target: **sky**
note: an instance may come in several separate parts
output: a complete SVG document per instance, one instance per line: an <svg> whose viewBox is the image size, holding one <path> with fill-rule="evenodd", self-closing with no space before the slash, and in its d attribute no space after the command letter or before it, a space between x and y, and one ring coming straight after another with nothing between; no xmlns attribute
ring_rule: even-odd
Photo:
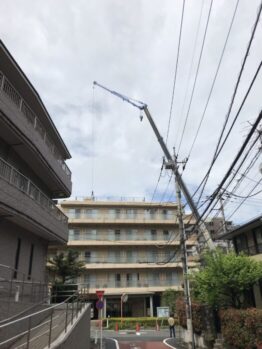
<svg viewBox="0 0 262 349"><path fill-rule="evenodd" d="M66 162L72 171L73 197L89 197L93 190L95 197L132 197L163 201L175 200L173 179L167 171L163 170L156 190L162 163L163 153L146 117L140 122L140 113L138 109L98 87L92 88L94 80L111 89L146 103L162 136L166 141L177 56L177 50L183 0L125 0L98 0L94 1L74 0L46 0L0 1L0 24L1 38L40 95L73 158ZM183 138L179 146L195 76L210 4L210 0L185 0L184 16L172 112L167 144L171 154L175 146L179 163L187 158L206 103L236 4L235 0L214 0L212 7L193 97ZM230 102L258 10L260 0L239 0L236 14L221 65L199 134L183 173L183 179L192 194L203 178L211 161ZM261 109L261 72L257 78L229 138L210 175L202 199L206 198L214 192L233 160ZM261 59L262 25L260 20L257 28L232 110L232 121ZM262 194L258 194L244 203L231 219L238 223L246 221L261 213ZM249 173L238 193L244 196L261 177L258 170L261 156ZM230 216L241 200L234 197L225 207L226 218ZM259 148L258 142L249 159ZM262 190L260 183L255 191Z"/></svg>

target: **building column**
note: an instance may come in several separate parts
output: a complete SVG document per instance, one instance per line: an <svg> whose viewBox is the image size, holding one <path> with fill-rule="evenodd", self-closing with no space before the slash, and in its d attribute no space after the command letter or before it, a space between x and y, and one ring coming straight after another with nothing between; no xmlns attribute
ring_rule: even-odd
<svg viewBox="0 0 262 349"><path fill-rule="evenodd" d="M107 308L106 310L107 304L106 300L107 301L106 297L105 296L103 299L104 304L103 313L103 317L106 318L107 314Z"/></svg>
<svg viewBox="0 0 262 349"><path fill-rule="evenodd" d="M150 317L153 317L153 297L154 296L150 295Z"/></svg>

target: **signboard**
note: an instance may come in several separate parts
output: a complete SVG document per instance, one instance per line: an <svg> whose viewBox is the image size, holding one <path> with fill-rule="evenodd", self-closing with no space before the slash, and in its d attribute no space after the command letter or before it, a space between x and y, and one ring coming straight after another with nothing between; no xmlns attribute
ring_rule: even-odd
<svg viewBox="0 0 262 349"><path fill-rule="evenodd" d="M102 300L98 300L96 303L96 308L99 310L103 309L104 305L104 302Z"/></svg>
<svg viewBox="0 0 262 349"><path fill-rule="evenodd" d="M103 290L96 290L96 293L99 299L101 299L103 296L105 291Z"/></svg>
<svg viewBox="0 0 262 349"><path fill-rule="evenodd" d="M157 307L157 317L161 318L165 317L169 317L170 314L169 307Z"/></svg>
<svg viewBox="0 0 262 349"><path fill-rule="evenodd" d="M128 295L127 294L123 294L121 297L121 299L123 303L127 302L128 298Z"/></svg>

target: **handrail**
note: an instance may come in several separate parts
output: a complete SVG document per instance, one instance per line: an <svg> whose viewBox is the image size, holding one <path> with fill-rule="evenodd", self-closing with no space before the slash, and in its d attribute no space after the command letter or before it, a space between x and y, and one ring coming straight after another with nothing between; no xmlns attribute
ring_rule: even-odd
<svg viewBox="0 0 262 349"><path fill-rule="evenodd" d="M31 345L35 347L32 343L35 340L39 340L42 336L41 342L36 344L38 348L50 348L51 344L64 330L66 334L69 323L73 324L74 319L78 318L79 314L85 306L86 302L87 288L75 292L64 300L64 301L33 313L11 321L0 326L0 333L2 336L0 344L0 347L4 346L8 343L16 341L16 346L22 346L17 341L22 340L22 345L29 349ZM47 330L41 331L32 337L32 332L39 329L43 326L47 327ZM5 331L9 326L11 330ZM58 313L54 313L57 309ZM43 314L47 313L47 315Z"/></svg>
<svg viewBox="0 0 262 349"><path fill-rule="evenodd" d="M21 318L14 320L6 324L2 325L0 325L0 329L1 329L8 326L12 325L18 322L29 318L45 312L50 311L50 310L58 307L64 304L69 301L72 297L75 297L78 292L76 292L76 293L70 296L64 301L53 306L51 306L46 309L41 310L32 314L30 314Z"/></svg>
<svg viewBox="0 0 262 349"><path fill-rule="evenodd" d="M53 201L46 196L32 181L21 173L14 167L4 160L5 159L0 158L0 176L28 196L42 207L46 209L54 216L65 224L67 224L68 219L66 215L60 210L58 208Z"/></svg>
<svg viewBox="0 0 262 349"><path fill-rule="evenodd" d="M70 170L62 158L57 148L54 144L51 137L47 132L39 119L27 104L15 88L9 81L4 74L0 70L0 90L2 90L16 106L40 135L44 142L56 159L67 176L71 179L71 172Z"/></svg>

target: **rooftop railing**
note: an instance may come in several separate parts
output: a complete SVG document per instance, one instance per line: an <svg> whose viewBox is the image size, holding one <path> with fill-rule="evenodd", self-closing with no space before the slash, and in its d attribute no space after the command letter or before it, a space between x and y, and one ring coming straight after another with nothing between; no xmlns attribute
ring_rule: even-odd
<svg viewBox="0 0 262 349"><path fill-rule="evenodd" d="M32 199L33 200L46 210L54 217L61 222L66 225L68 220L67 216L63 214L63 212L58 209L53 201L46 196L41 190L26 177L18 171L12 166L0 157L0 177L2 178Z"/></svg>
<svg viewBox="0 0 262 349"><path fill-rule="evenodd" d="M13 103L18 109L25 117L28 122L37 132L56 159L67 176L71 179L71 172L70 170L62 158L60 153L54 144L51 137L48 133L38 117L35 114L13 86L4 75L1 71L0 73L0 90L4 92L4 93Z"/></svg>

